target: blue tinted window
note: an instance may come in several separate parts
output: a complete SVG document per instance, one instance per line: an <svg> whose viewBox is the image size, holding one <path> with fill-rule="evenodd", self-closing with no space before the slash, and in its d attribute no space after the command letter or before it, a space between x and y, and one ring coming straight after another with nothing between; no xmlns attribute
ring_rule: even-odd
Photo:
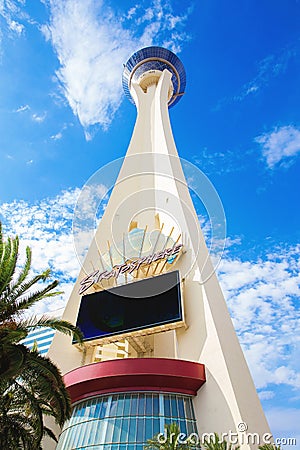
<svg viewBox="0 0 300 450"><path fill-rule="evenodd" d="M123 414L124 416L128 416L129 415L130 407L131 399L126 396L125 395L124 404L124 409Z"/></svg>
<svg viewBox="0 0 300 450"><path fill-rule="evenodd" d="M145 414L148 415L153 415L153 411L152 404L153 402L152 395L146 395L145 402L146 400L146 405Z"/></svg>
<svg viewBox="0 0 300 450"><path fill-rule="evenodd" d="M171 399L171 416L174 417L178 417L178 413L177 406L176 396L172 396Z"/></svg>
<svg viewBox="0 0 300 450"><path fill-rule="evenodd" d="M131 416L135 416L137 413L137 400L138 396L136 395L132 395L131 403L130 414Z"/></svg>
<svg viewBox="0 0 300 450"><path fill-rule="evenodd" d="M138 415L144 415L145 403L145 396L142 394L139 395L138 408Z"/></svg>
<svg viewBox="0 0 300 450"><path fill-rule="evenodd" d="M159 396L154 394L153 399L153 414L154 416L158 416L159 414Z"/></svg>
<svg viewBox="0 0 300 450"><path fill-rule="evenodd" d="M164 401L164 414L166 417L170 417L171 413L170 406L170 400L169 396L165 396Z"/></svg>
<svg viewBox="0 0 300 450"><path fill-rule="evenodd" d="M137 450L142 449L147 444L147 440L154 437L158 433L162 431L164 424L169 424L175 422L180 426L180 431L186 434L197 433L196 421L195 421L191 397L177 394L145 393L141 392L99 396L88 400L83 401L74 406L72 417L65 425L57 446L57 450Z"/></svg>

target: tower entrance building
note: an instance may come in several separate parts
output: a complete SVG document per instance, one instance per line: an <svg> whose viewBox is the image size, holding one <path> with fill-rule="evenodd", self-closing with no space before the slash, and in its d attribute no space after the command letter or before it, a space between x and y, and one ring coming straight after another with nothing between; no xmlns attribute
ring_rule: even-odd
<svg viewBox="0 0 300 450"><path fill-rule="evenodd" d="M250 374L228 312L203 236L173 139L168 110L180 100L185 91L185 70L177 56L168 50L158 47L148 47L137 52L126 62L123 74L123 85L126 95L137 107L137 119L125 159L65 310L63 318L79 326L85 337L84 350L64 335L56 334L48 354L61 368L74 405L72 418L62 430L57 449L140 450L157 433L164 431L164 425L175 422L186 436L196 433L200 437L205 433L237 433L242 450L258 447L245 439L245 430L240 430L240 423L246 424L247 432L263 436L269 429Z"/></svg>

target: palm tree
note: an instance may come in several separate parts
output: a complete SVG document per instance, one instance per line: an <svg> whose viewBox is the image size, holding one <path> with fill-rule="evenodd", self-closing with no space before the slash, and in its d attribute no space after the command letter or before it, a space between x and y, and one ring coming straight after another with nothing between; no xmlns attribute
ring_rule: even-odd
<svg viewBox="0 0 300 450"><path fill-rule="evenodd" d="M191 442L187 437L186 441L182 436L178 423L172 423L164 425L165 432L163 437L161 433L156 434L153 438L148 439L147 444L145 447L146 450L189 450L194 449L200 447Z"/></svg>
<svg viewBox="0 0 300 450"><path fill-rule="evenodd" d="M0 383L0 390L1 394L0 403L0 448L14 449L18 448L34 450L39 449L42 437L46 434L56 440L54 434L43 424L43 415L48 415L53 416L58 424L62 426L65 420L70 417L71 408L68 394L63 382L61 374L54 364L47 358L40 355L34 350L31 358L26 358L27 362L21 373L18 377L2 379Z"/></svg>
<svg viewBox="0 0 300 450"><path fill-rule="evenodd" d="M212 439L210 438L205 439L203 443L202 444L203 449L208 450L237 450L241 447L238 445L234 447L233 444L226 441L219 437L218 433L214 433L214 437Z"/></svg>
<svg viewBox="0 0 300 450"><path fill-rule="evenodd" d="M44 316L40 319L24 317L24 312L41 300L60 293L54 290L58 284L57 280L41 287L41 282L47 281L50 276L50 269L36 276L30 276L31 260L31 250L26 247L26 259L21 269L17 268L19 252L19 237L3 239L1 223L0 223L0 388L0 448L23 449L35 450L40 448L41 439L45 433L55 439L54 433L43 425L43 415L53 416L56 422L61 426L71 416L71 406L70 399L59 370L47 357L39 355L36 349L30 350L21 343L31 330L42 327L48 327L73 336L82 343L81 331L68 322Z"/></svg>

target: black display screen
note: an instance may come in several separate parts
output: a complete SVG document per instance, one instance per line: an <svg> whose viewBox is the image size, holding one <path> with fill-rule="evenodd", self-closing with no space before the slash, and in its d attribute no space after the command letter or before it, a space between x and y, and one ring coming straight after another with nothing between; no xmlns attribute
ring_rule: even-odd
<svg viewBox="0 0 300 450"><path fill-rule="evenodd" d="M84 340L90 340L138 330L180 321L183 321L181 302L179 271L172 271L172 272L106 290L83 296L81 302L80 308L77 320L77 325L82 331L84 336Z"/></svg>

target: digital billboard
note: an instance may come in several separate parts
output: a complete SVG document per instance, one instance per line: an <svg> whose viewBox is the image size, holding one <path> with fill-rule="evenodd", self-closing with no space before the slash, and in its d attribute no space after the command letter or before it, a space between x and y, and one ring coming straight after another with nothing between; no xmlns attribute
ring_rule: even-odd
<svg viewBox="0 0 300 450"><path fill-rule="evenodd" d="M86 295L82 297L80 308L77 320L77 325L83 333L85 341L97 339L154 327L183 321L183 316L181 298L180 279L178 271L173 271L168 273L139 281L134 282L120 286Z"/></svg>

